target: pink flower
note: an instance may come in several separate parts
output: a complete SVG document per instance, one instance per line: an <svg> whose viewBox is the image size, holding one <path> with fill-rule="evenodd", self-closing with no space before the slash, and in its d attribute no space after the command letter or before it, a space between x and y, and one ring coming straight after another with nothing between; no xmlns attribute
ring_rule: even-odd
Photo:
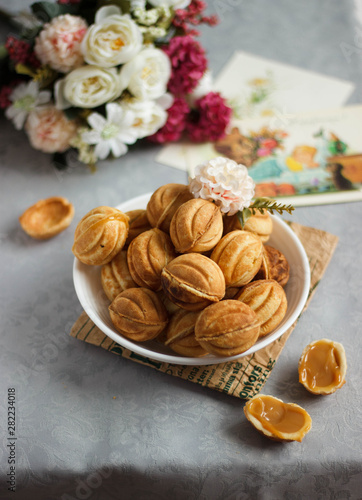
<svg viewBox="0 0 362 500"><path fill-rule="evenodd" d="M57 109L53 106L47 106L45 107L40 107L34 110L29 115L25 127L27 133L31 144L34 148L42 151L48 153L62 152L66 151L69 147L70 140L74 137L77 127L75 121L67 119L63 112Z"/></svg>
<svg viewBox="0 0 362 500"><path fill-rule="evenodd" d="M176 96L181 96L192 92L203 75L207 67L207 61L204 50L199 43L190 36L177 36L170 40L169 46L162 48L170 58L172 67L172 73L168 85L169 91Z"/></svg>
<svg viewBox="0 0 362 500"><path fill-rule="evenodd" d="M205 142L209 141L213 142L221 138L225 135L225 129L229 122L232 114L232 110L226 104L224 100L219 93L211 92L197 100L195 104L196 109L191 114L190 120L188 122L186 128L191 140L195 142Z"/></svg>
<svg viewBox="0 0 362 500"><path fill-rule="evenodd" d="M265 148L261 148L257 150L257 156L260 157L264 157L269 155L273 152L271 151L273 150Z"/></svg>
<svg viewBox="0 0 362 500"><path fill-rule="evenodd" d="M154 134L148 137L149 141L160 143L166 143L176 141L180 138L185 128L186 124L186 117L190 110L188 104L182 99L176 97L171 107L167 110L168 116L166 124Z"/></svg>
<svg viewBox="0 0 362 500"><path fill-rule="evenodd" d="M44 28L36 39L34 50L42 64L47 64L52 68L61 72L66 73L82 65L84 60L81 50L81 42L87 30L87 23L80 17L67 14L54 18L51 22L44 25Z"/></svg>

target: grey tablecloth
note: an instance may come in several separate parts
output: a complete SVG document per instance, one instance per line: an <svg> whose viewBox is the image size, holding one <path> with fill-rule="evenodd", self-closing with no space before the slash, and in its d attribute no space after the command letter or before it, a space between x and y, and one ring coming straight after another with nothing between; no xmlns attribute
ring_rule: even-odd
<svg viewBox="0 0 362 500"><path fill-rule="evenodd" d="M183 172L155 163L154 158L159 149L155 146L136 147L131 153L117 161L101 163L95 175L80 166L61 173L52 168L49 157L31 149L24 134L15 132L10 122L1 119L0 172L1 208L0 228L1 276L0 299L0 425L1 433L0 462L1 498L42 499L210 499L361 499L362 473L361 362L361 270L362 266L361 203L302 208L296 210L293 220L331 232L341 237L339 246L310 306L296 328L263 391L300 404L312 415L313 428L302 443L278 444L268 441L254 431L244 417L242 401L151 370L69 337L69 329L81 311L72 283L72 239L76 221L90 209L101 204L115 205L134 196L151 191L166 182L187 182ZM218 11L222 21L217 29L204 28L201 41L207 49L211 67L216 75L237 48L252 53L355 82L358 88L349 102L362 102L362 52L357 50L348 62L341 50L342 41L356 46L356 35L361 32L359 0L304 0L215 0L209 4L210 12ZM316 397L308 394L297 381L297 362L304 346L311 341L324 336L344 343L348 360L348 383L332 397ZM75 204L76 216L71 228L52 240L40 242L29 239L20 228L17 217L37 199L62 194ZM16 493L7 492L10 448L7 431L7 390L14 387L16 391ZM18 0L10 4L14 11L31 3Z"/></svg>

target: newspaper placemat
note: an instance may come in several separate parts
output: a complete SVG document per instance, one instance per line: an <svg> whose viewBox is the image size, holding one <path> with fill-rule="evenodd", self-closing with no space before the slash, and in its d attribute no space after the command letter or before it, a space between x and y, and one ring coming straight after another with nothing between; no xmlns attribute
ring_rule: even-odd
<svg viewBox="0 0 362 500"><path fill-rule="evenodd" d="M232 361L215 365L191 366L170 364L161 362L141 356L121 346L105 335L90 319L84 311L73 326L70 335L78 339L103 348L118 355L157 370L242 399L249 399L260 392L270 374L288 339L295 327L297 321L278 339L266 347L249 356L244 357L237 361ZM307 307L332 257L338 241L338 237L324 231L304 226L294 222L289 225L296 233L304 247L308 256L311 272L311 283L309 295L302 314Z"/></svg>

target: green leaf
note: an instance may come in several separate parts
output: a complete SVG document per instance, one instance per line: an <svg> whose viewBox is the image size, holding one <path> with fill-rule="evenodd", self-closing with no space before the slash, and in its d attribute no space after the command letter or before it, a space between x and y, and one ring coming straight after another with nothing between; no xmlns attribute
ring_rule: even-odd
<svg viewBox="0 0 362 500"><path fill-rule="evenodd" d="M34 77L34 73L32 69L24 64L18 63L17 65L16 63L15 69L16 73L29 76Z"/></svg>
<svg viewBox="0 0 362 500"><path fill-rule="evenodd" d="M34 15L43 23L49 22L52 19L61 15L68 14L75 15L79 13L79 5L75 4L61 4L50 2L45 1L41 2L36 2L31 5L31 9Z"/></svg>
<svg viewBox="0 0 362 500"><path fill-rule="evenodd" d="M252 213L250 209L249 208L245 208L241 211L238 211L237 214L238 219L242 228L244 228L244 226L247 221L252 215Z"/></svg>
<svg viewBox="0 0 362 500"><path fill-rule="evenodd" d="M68 120L73 120L79 117L79 115L82 110L79 108L74 107L70 107L70 108L63 110L64 113Z"/></svg>
<svg viewBox="0 0 362 500"><path fill-rule="evenodd" d="M1 44L0 47L0 59L5 59L7 57L8 53L7 49L6 49L4 44Z"/></svg>

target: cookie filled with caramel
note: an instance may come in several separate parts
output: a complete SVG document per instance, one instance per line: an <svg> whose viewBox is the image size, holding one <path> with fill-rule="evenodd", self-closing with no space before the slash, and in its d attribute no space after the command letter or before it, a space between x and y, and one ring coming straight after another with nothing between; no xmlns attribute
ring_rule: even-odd
<svg viewBox="0 0 362 500"><path fill-rule="evenodd" d="M219 208L213 203L209 201L198 198L187 201L187 202L181 205L172 218L170 228L170 236L177 252L181 253L196 252L206 252L214 248L221 238L223 230L223 225L222 216Z"/></svg>
<svg viewBox="0 0 362 500"><path fill-rule="evenodd" d="M113 301L118 294L129 288L134 288L138 286L134 281L129 271L127 260L127 253L125 250L121 250L112 260L112 261L102 266L101 273L101 280L102 286L109 300Z"/></svg>
<svg viewBox="0 0 362 500"><path fill-rule="evenodd" d="M109 312L113 324L119 333L132 340L142 342L156 338L166 327L168 320L168 315L166 310L156 293L151 290L144 288L130 288L119 294L109 306Z"/></svg>
<svg viewBox="0 0 362 500"><path fill-rule="evenodd" d="M181 309L173 315L170 320L167 327L165 345L169 346L174 351L184 356L197 357L205 356L207 352L198 342L195 336L195 327L196 321L199 315L199 312L189 311Z"/></svg>
<svg viewBox="0 0 362 500"><path fill-rule="evenodd" d="M187 201L194 198L191 194L187 185L173 183L169 183L158 188L152 195L147 205L146 213L149 222L152 227L159 228L168 234L169 231L171 220L174 214L181 205Z"/></svg>
<svg viewBox="0 0 362 500"><path fill-rule="evenodd" d="M83 263L89 265L104 265L112 260L124 246L128 235L129 225L129 218L121 211L111 207L101 206L92 210L85 215L78 224L75 231L74 242L72 249L75 256Z"/></svg>
<svg viewBox="0 0 362 500"><path fill-rule="evenodd" d="M161 279L162 287L167 297L173 302L180 307L187 310L196 311L201 310L213 302L217 302L222 299L225 293L225 280L222 272L218 265L207 257L201 254L195 253L191 253L178 256L162 269Z"/></svg>
<svg viewBox="0 0 362 500"><path fill-rule="evenodd" d="M153 228L138 235L130 244L127 253L127 260L130 273L133 280L140 286L146 287L156 291L161 290L161 273L163 268L173 260L176 256L170 237L164 232L157 228Z"/></svg>
<svg viewBox="0 0 362 500"><path fill-rule="evenodd" d="M240 287L248 283L252 280L259 270L262 262L263 249L263 245L260 239L252 233L246 231L236 230L229 233L222 238L216 246L213 251L210 258L220 267L224 275L227 287Z"/></svg>
<svg viewBox="0 0 362 500"><path fill-rule="evenodd" d="M226 300L210 305L200 313L195 326L195 337L202 347L211 354L218 356L233 356L243 353L253 346L258 338L260 330L260 323L255 313L250 307L243 303L235 300Z"/></svg>

